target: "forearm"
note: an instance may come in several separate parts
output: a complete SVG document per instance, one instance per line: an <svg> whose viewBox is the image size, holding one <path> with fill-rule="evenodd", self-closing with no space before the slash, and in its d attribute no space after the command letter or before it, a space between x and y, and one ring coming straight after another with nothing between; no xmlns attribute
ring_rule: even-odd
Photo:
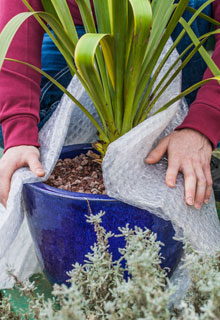
<svg viewBox="0 0 220 320"><path fill-rule="evenodd" d="M2 126L5 143L5 149L13 146L22 144L38 146L38 135L37 124L39 120L39 105L41 74L28 67L18 63L5 61L3 69L0 73L0 121ZM41 68L41 48L44 31L34 17L31 17L23 24L15 36L6 57L27 62ZM9 20L17 14L28 10L21 1L11 0L9 5L7 0L1 0L0 7L0 31ZM40 0L30 0L29 3L35 10L39 11L43 10Z"/></svg>
<svg viewBox="0 0 220 320"><path fill-rule="evenodd" d="M190 107L189 112L187 116L182 123L177 129L189 128L194 129L205 135L212 143L214 148L216 147L218 142L220 139L220 84L216 81L211 81L201 87L199 91L195 100ZM216 35L216 43L214 51L212 58L220 69L220 35ZM213 7L214 18L220 22L220 0L215 0ZM203 79L211 78L213 75L209 69L207 69L204 75Z"/></svg>

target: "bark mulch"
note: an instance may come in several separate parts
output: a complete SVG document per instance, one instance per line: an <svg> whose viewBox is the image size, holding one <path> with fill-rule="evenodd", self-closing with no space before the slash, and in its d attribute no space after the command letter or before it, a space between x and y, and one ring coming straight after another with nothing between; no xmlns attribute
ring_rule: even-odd
<svg viewBox="0 0 220 320"><path fill-rule="evenodd" d="M70 191L83 193L100 194L106 194L102 176L102 170L101 165L99 161L100 157L92 151L88 151L87 154L81 154L72 159L67 158L63 160L58 160L58 161L50 177L45 183L49 185L58 188Z"/></svg>

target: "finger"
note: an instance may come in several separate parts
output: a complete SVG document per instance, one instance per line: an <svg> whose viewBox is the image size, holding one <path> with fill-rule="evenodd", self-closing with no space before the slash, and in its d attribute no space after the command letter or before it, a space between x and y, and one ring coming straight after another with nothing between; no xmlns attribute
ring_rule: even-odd
<svg viewBox="0 0 220 320"><path fill-rule="evenodd" d="M204 174L202 166L198 164L195 168L196 177L197 177L196 191L194 204L195 208L200 209L202 206L205 199L206 188L207 186L206 178Z"/></svg>
<svg viewBox="0 0 220 320"><path fill-rule="evenodd" d="M145 160L145 162L149 164L153 164L159 161L166 152L168 147L169 139L167 136L166 138L162 139L154 150L150 152L150 153Z"/></svg>
<svg viewBox="0 0 220 320"><path fill-rule="evenodd" d="M206 186L205 199L204 201L207 205L209 201L212 193L212 189L213 181L212 179L210 166L209 164L205 166L204 166L203 170L206 178Z"/></svg>
<svg viewBox="0 0 220 320"><path fill-rule="evenodd" d="M37 155L33 154L34 155L29 156L27 161L27 165L28 165L30 169L33 173L34 174L39 177L43 177L45 174L45 172L39 160Z"/></svg>
<svg viewBox="0 0 220 320"><path fill-rule="evenodd" d="M184 177L184 182L185 196L185 200L186 204L191 206L192 205L194 204L195 196L196 192L196 188L197 180L195 172L191 164L192 163L187 163L182 169L182 170Z"/></svg>
<svg viewBox="0 0 220 320"><path fill-rule="evenodd" d="M176 179L179 171L180 169L179 161L176 159L175 158L174 154L170 153L168 153L168 167L166 173L166 184L170 187L175 187L176 183Z"/></svg>
<svg viewBox="0 0 220 320"><path fill-rule="evenodd" d="M13 165L8 164L7 166L3 164L0 168L0 203L1 203L6 207L7 202L10 188L11 180L13 174L16 169Z"/></svg>

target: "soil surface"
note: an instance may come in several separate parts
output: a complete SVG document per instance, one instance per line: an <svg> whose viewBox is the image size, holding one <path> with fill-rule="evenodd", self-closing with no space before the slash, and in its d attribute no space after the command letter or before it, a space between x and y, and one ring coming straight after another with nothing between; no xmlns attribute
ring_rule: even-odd
<svg viewBox="0 0 220 320"><path fill-rule="evenodd" d="M87 154L82 154L72 159L67 158L63 160L58 160L58 161L49 179L45 183L51 186L65 190L83 193L102 194L106 194L102 176L102 170L100 162L100 157L92 151L88 151Z"/></svg>

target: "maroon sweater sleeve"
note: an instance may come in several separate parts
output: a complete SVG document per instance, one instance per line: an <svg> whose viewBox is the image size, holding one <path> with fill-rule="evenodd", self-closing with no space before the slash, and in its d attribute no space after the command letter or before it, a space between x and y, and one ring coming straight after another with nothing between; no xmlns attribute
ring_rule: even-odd
<svg viewBox="0 0 220 320"><path fill-rule="evenodd" d="M0 73L0 122L2 126L4 140L5 150L13 146L24 145L28 145L39 146L38 139L39 106L41 75L30 68L18 63L6 61L3 65L3 69ZM7 57L24 61L41 68L41 48L44 31L34 17L31 17L23 24L15 36L8 52ZM10 19L20 12L28 11L21 0L0 0L0 32ZM78 9L75 1L69 0L68 3L76 24L82 24ZM43 11L41 0L29 0L30 5L37 11Z"/></svg>
<svg viewBox="0 0 220 320"><path fill-rule="evenodd" d="M3 69L0 73L0 120L2 127L5 145L5 150L12 146L21 145L30 145L39 146L38 141L38 131L37 124L39 120L39 105L40 87L41 75L30 68L18 63L5 61ZM7 54L7 57L25 61L41 68L41 49L43 34L43 30L37 22L35 18L31 17L24 23L17 33ZM6 0L0 0L0 31L8 21L14 16L20 12L28 11L22 2L17 0L11 0L10 3ZM40 0L33 0L28 1L35 10L43 10Z"/></svg>
<svg viewBox="0 0 220 320"><path fill-rule="evenodd" d="M206 136L212 143L215 149L220 139L220 84L214 80L207 83L199 89L197 96L195 100L191 105L188 114L181 125L177 129L189 128L194 129L200 132ZM220 69L220 34L216 34L216 42L212 58ZM214 18L218 21L220 21L220 0L215 0L213 4L213 12ZM208 68L204 74L203 80L214 76Z"/></svg>

